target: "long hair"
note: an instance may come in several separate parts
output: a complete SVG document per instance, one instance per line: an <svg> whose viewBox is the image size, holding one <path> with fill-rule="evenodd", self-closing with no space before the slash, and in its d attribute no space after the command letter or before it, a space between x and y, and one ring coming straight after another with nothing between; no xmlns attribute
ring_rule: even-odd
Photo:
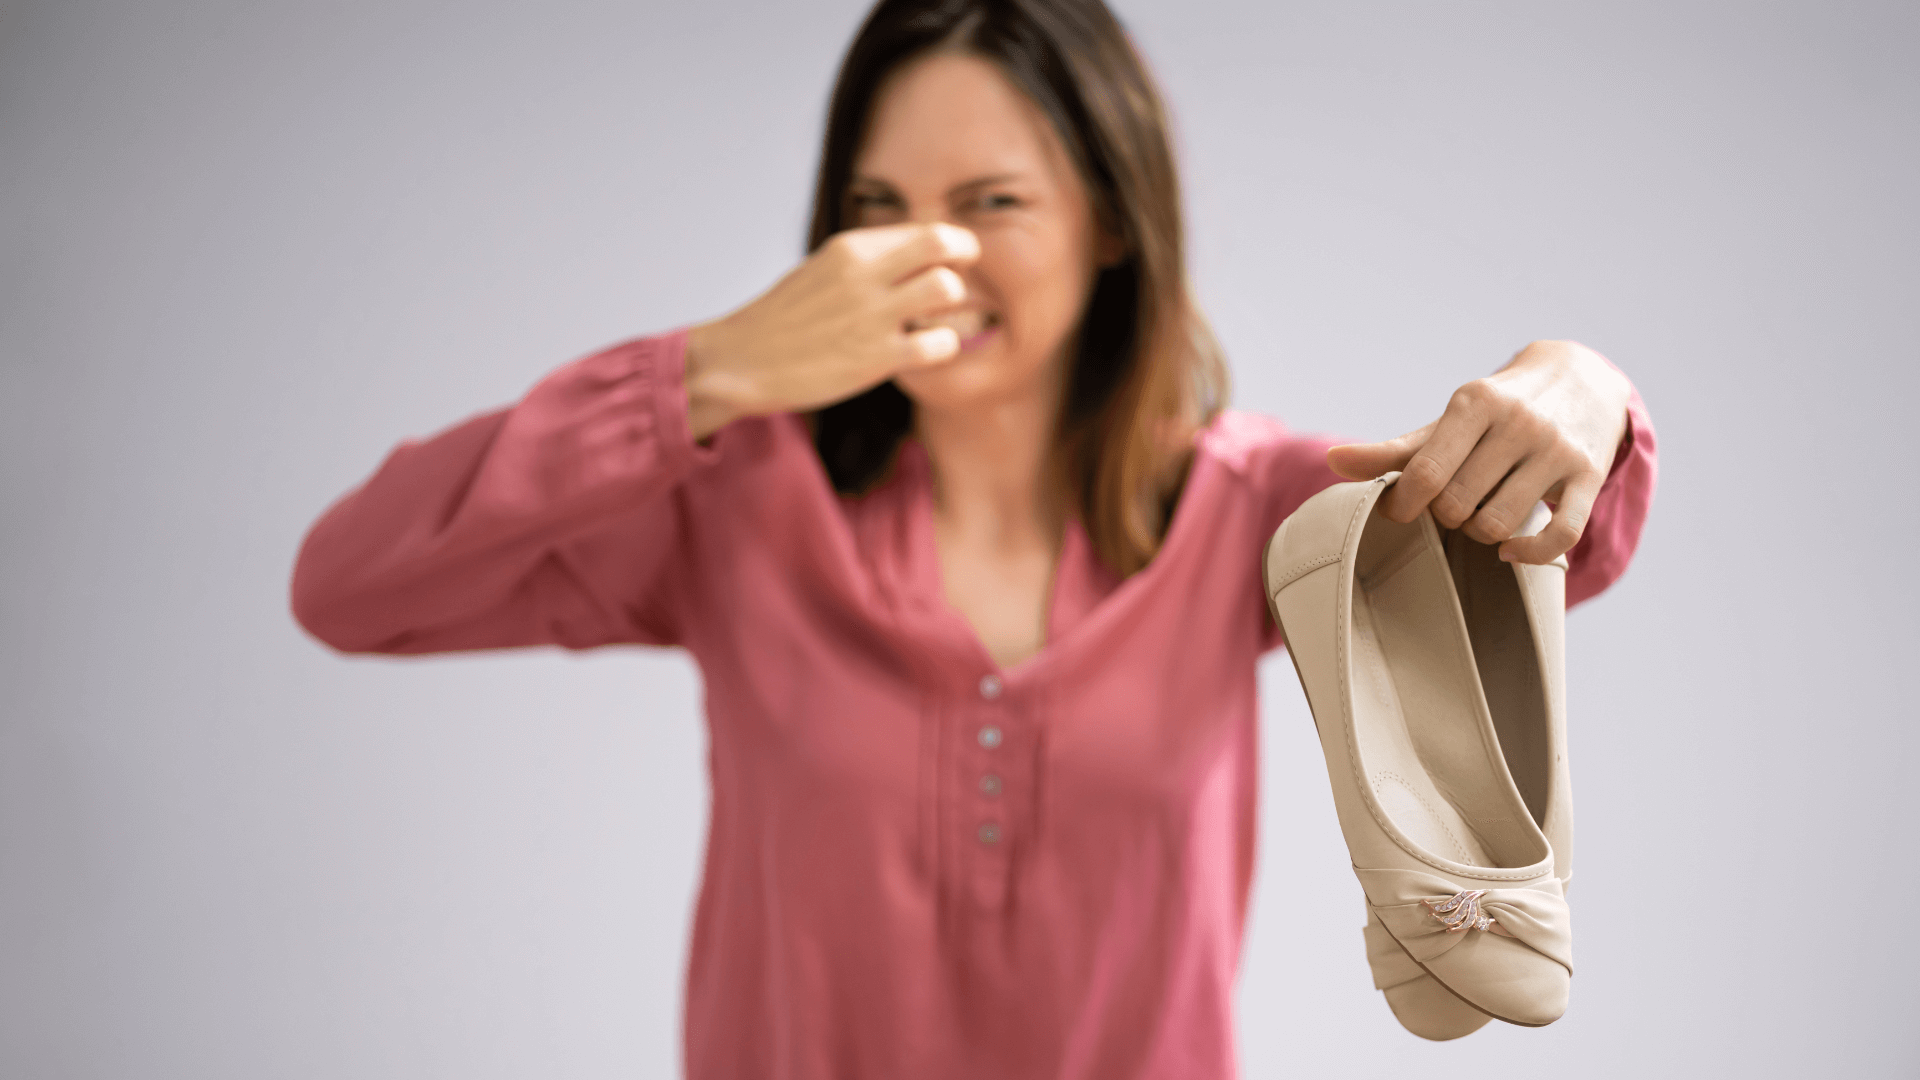
<svg viewBox="0 0 1920 1080"><path fill-rule="evenodd" d="M935 50L961 51L993 62L1048 118L1080 173L1096 215L1126 245L1123 260L1098 274L1080 323L1055 443L1096 556L1123 577L1143 568L1158 550L1191 460L1193 434L1224 406L1227 376L1215 339L1188 292L1179 188L1161 97L1121 25L1100 0L879 0L857 34L841 66L829 109L808 241L810 252L847 226L849 185L875 95L889 75L911 60ZM913 422L912 403L891 381L813 414L815 445L834 487L845 494L864 492L886 474Z"/></svg>

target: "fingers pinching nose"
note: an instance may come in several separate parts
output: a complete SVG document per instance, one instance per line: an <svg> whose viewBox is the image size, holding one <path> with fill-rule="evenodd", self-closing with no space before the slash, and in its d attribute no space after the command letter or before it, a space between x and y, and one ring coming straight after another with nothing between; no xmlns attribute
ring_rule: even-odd
<svg viewBox="0 0 1920 1080"><path fill-rule="evenodd" d="M942 222L934 223L931 227L945 254L950 258L962 260L976 259L980 253L978 237L970 230Z"/></svg>
<svg viewBox="0 0 1920 1080"><path fill-rule="evenodd" d="M957 272L947 266L936 266L927 273L927 302L934 305L955 305L965 301L967 294L967 289L964 281Z"/></svg>
<svg viewBox="0 0 1920 1080"><path fill-rule="evenodd" d="M941 326L913 332L909 337L916 358L923 363L934 363L950 359L960 352L960 341L957 331L950 327Z"/></svg>

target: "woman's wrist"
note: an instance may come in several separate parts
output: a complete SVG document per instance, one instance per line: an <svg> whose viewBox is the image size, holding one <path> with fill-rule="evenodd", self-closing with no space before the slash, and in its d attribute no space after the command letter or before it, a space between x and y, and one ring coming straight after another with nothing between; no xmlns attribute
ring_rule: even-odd
<svg viewBox="0 0 1920 1080"><path fill-rule="evenodd" d="M685 367L683 383L688 399L689 425L694 441L701 441L748 412L740 405L742 377L728 371L722 358L727 354L724 320L716 320L689 328L684 351Z"/></svg>

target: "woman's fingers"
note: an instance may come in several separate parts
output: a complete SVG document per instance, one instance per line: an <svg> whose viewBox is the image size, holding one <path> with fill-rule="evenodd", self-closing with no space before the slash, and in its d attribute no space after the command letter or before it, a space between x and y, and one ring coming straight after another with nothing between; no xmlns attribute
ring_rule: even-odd
<svg viewBox="0 0 1920 1080"><path fill-rule="evenodd" d="M1499 545L1500 558L1509 561L1543 565L1570 551L1582 536L1598 493L1605 479L1604 474L1590 471L1585 471L1567 481L1549 522L1538 535L1510 538Z"/></svg>
<svg viewBox="0 0 1920 1080"><path fill-rule="evenodd" d="M1396 438L1370 444L1348 444L1329 448L1327 455L1328 466L1337 474L1348 480L1361 481L1373 479L1387 472L1403 468L1414 452L1426 442L1437 425L1436 421Z"/></svg>
<svg viewBox="0 0 1920 1080"><path fill-rule="evenodd" d="M1478 389L1480 383L1472 383L1456 392L1427 440L1410 457L1401 471L1401 475L1384 499L1384 511L1390 519L1404 523L1413 521L1446 486L1489 428L1492 418L1488 393Z"/></svg>
<svg viewBox="0 0 1920 1080"><path fill-rule="evenodd" d="M941 265L928 268L894 288L892 298L892 314L902 321L928 316L954 307L966 300L967 292L963 279L951 268Z"/></svg>
<svg viewBox="0 0 1920 1080"><path fill-rule="evenodd" d="M1514 536L1526 522L1539 501L1565 478L1564 470L1557 470L1543 454L1524 459L1506 475L1492 494L1480 496L1484 503L1455 521L1441 523L1448 528L1458 528L1471 538L1483 544L1498 544ZM1440 522L1440 515L1436 508L1435 519Z"/></svg>
<svg viewBox="0 0 1920 1080"><path fill-rule="evenodd" d="M935 266L922 272L897 288L894 315L902 323L905 342L905 363L912 365L940 362L951 358L960 352L958 331L950 327L939 326L907 331L903 324L950 309L964 301L968 295L964 282L955 271L946 266Z"/></svg>
<svg viewBox="0 0 1920 1080"><path fill-rule="evenodd" d="M1505 482L1510 482L1525 470L1531 454L1540 448L1526 433L1516 432L1511 424L1496 423L1490 427L1429 504L1429 510L1440 527L1454 529L1467 525L1498 490L1505 492ZM1504 540L1510 532L1497 538Z"/></svg>
<svg viewBox="0 0 1920 1080"><path fill-rule="evenodd" d="M960 352L960 343L957 331L949 327L936 327L905 334L907 361L911 364L930 364L948 360Z"/></svg>
<svg viewBox="0 0 1920 1080"><path fill-rule="evenodd" d="M879 281L886 285L899 285L929 267L941 264L968 264L977 259L980 252L977 236L969 230L944 223L900 225L854 231L843 235L851 236L857 233L874 233L874 250L868 259ZM854 243L867 243L864 237Z"/></svg>

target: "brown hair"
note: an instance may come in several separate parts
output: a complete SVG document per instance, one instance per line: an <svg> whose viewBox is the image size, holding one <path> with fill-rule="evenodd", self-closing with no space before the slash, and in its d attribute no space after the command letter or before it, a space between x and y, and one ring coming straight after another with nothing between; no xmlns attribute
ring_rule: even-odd
<svg viewBox="0 0 1920 1080"><path fill-rule="evenodd" d="M840 70L830 104L808 243L811 252L844 227L849 216L848 189L873 99L887 77L908 61L939 48L962 51L991 61L1047 115L1086 184L1096 216L1124 240L1123 261L1100 272L1082 317L1055 442L1096 556L1122 576L1146 566L1158 549L1192 456L1192 435L1224 406L1226 375L1217 345L1190 296L1185 275L1178 181L1160 97L1120 23L1100 0L879 0L855 37ZM814 414L815 444L832 483L842 493L861 493L885 475L912 423L912 403L891 381Z"/></svg>

